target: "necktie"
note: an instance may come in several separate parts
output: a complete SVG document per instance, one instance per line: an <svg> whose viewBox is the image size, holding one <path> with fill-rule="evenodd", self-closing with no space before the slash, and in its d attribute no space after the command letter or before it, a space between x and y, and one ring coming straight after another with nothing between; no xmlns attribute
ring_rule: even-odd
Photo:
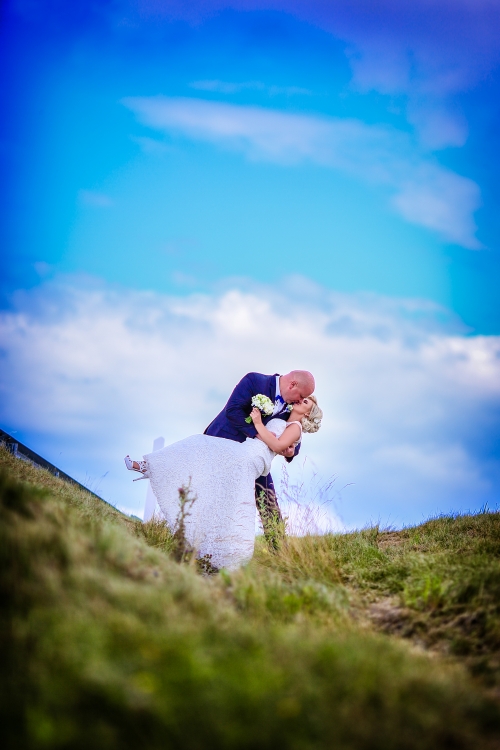
<svg viewBox="0 0 500 750"><path fill-rule="evenodd" d="M277 395L275 400L275 404L273 412L273 416L279 414L283 411L285 404L284 399L280 396L282 395Z"/></svg>

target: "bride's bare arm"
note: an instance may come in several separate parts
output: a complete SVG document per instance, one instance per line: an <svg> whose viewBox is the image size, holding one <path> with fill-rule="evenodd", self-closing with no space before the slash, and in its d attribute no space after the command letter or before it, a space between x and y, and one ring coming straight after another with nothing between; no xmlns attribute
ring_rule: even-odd
<svg viewBox="0 0 500 750"><path fill-rule="evenodd" d="M293 457L294 455L296 443L292 443L292 445L284 450L278 455L280 455L284 457ZM258 433L254 438L264 442L262 438ZM271 431L270 430L270 434L276 437L277 437L275 433Z"/></svg>
<svg viewBox="0 0 500 750"><path fill-rule="evenodd" d="M258 433L255 437L255 439L258 439L262 441L262 436L261 438L259 434ZM272 436L277 437L275 433L271 431L269 431L271 435L274 435Z"/></svg>
<svg viewBox="0 0 500 750"><path fill-rule="evenodd" d="M288 448L300 438L300 429L297 424L293 424L287 427L279 439L263 425L261 412L255 407L250 414L259 437L263 440L270 449L276 453L280 453Z"/></svg>

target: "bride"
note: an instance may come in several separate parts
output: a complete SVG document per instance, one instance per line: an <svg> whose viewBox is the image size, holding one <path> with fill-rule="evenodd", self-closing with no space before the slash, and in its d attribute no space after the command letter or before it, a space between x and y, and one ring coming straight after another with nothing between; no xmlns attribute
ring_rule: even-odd
<svg viewBox="0 0 500 750"><path fill-rule="evenodd" d="M179 488L188 486L195 499L186 521L186 538L200 557L211 555L211 562L215 567L233 569L251 560L254 549L256 508L254 491L255 481L260 476L269 474L273 458L301 440L303 432L317 432L323 415L314 395L294 404L287 421L275 417L264 426L260 410L254 408L250 414L258 434L255 438L248 438L242 443L223 438L206 435L194 435L144 456L143 462L132 461L128 455L125 460L128 469L141 472L149 481L170 529L174 528L179 509Z"/></svg>

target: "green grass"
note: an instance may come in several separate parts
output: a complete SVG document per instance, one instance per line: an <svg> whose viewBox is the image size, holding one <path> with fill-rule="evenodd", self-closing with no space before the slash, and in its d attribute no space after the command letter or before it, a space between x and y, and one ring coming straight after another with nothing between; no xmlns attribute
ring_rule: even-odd
<svg viewBox="0 0 500 750"><path fill-rule="evenodd" d="M350 592L353 610L356 606L375 624L389 632L397 632L413 638L414 642L444 653L460 655L470 670L478 675L484 667L484 679L487 684L500 686L500 513L482 513L475 515L437 518L417 527L395 532L382 532L373 528L356 533L295 540L290 540L287 551L271 560L281 576L308 578L325 582L339 581Z"/></svg>
<svg viewBox="0 0 500 750"><path fill-rule="evenodd" d="M175 541L162 523L141 524L122 515L89 494L1 451L0 585L2 665L1 724L10 748L149 748L205 748L376 749L499 748L500 710L496 692L498 686L499 514L438 519L403 532L379 533L376 528L353 534L288 539L275 554L259 542L253 562L237 573L202 576L195 563L175 563Z"/></svg>

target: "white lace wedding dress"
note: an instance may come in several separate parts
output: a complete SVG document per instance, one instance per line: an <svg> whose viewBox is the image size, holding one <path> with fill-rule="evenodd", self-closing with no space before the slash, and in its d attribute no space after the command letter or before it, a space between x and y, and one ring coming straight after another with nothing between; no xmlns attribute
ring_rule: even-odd
<svg viewBox="0 0 500 750"><path fill-rule="evenodd" d="M254 492L255 481L259 476L268 474L275 454L259 439L248 439L241 443L222 438L203 435L194 435L152 453L145 455L151 486L169 526L174 528L179 510L179 488L188 485L196 498L186 522L186 538L200 556L212 555L211 563L218 568L233 569L251 560L254 549L256 506ZM276 418L267 423L268 429L280 437L288 424L284 420Z"/></svg>

